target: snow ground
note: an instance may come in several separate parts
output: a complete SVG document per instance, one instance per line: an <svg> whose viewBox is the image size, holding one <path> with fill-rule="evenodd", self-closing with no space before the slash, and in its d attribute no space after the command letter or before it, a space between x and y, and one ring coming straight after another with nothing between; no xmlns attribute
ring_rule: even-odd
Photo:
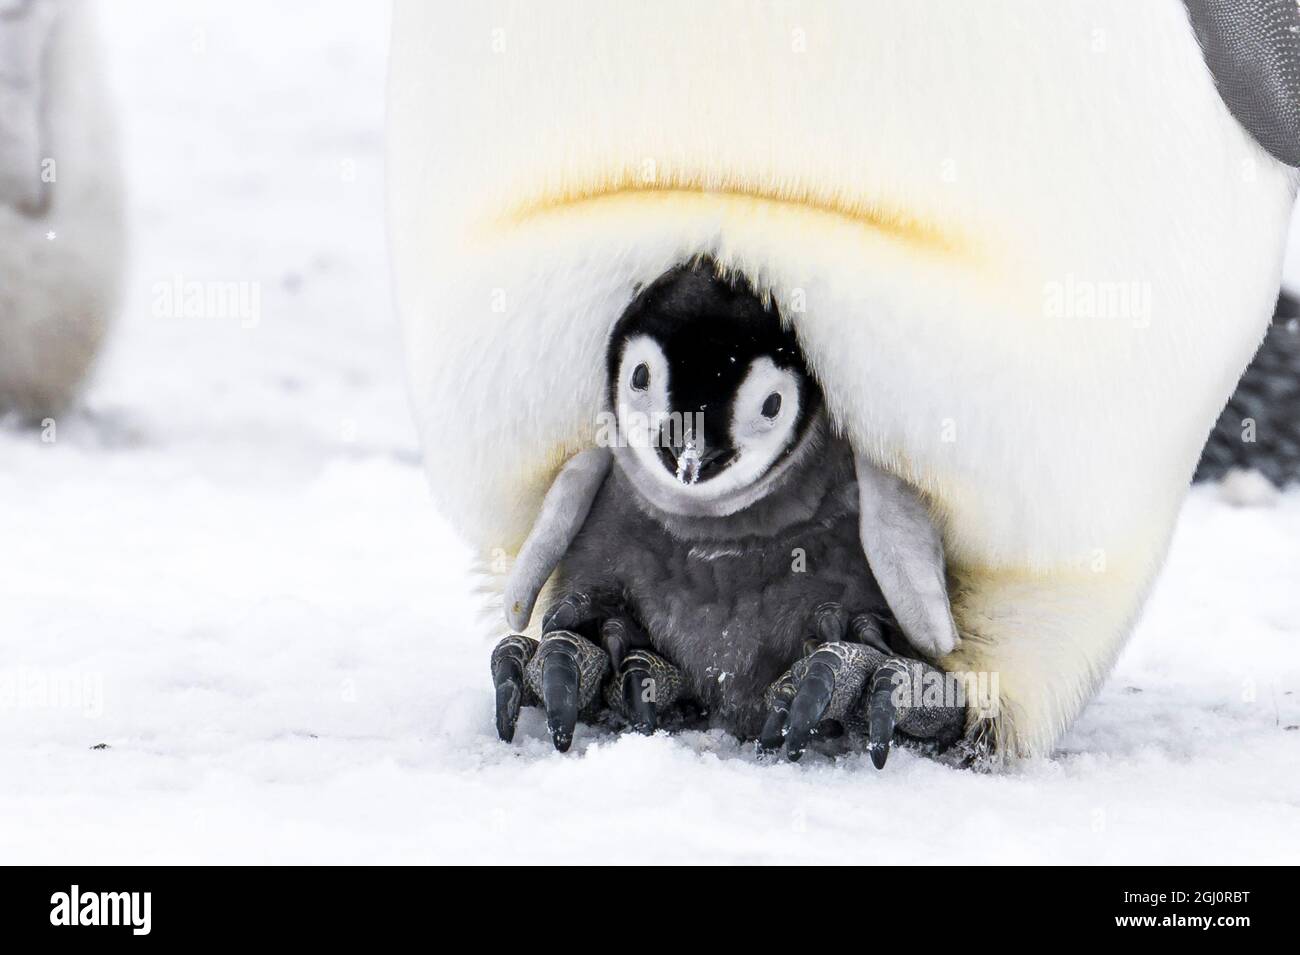
<svg viewBox="0 0 1300 955"><path fill-rule="evenodd" d="M976 863L1295 862L1300 855L1300 491L1287 492L1273 508L1234 509L1203 488L1189 498L1160 587L1115 673L1055 756L997 777L958 772L902 752L879 774L861 757L769 765L716 734L618 738L585 729L567 757L552 752L539 714L525 713L515 746L494 739L487 659L495 634L479 620L464 551L431 508L417 462L385 272L381 182L385 15L378 3L289 1L228 5L217 0L116 0L104 18L132 183L133 259L126 310L82 413L58 423L56 443L10 427L0 437L0 800L0 862L733 861ZM256 282L258 320L157 316L157 284L183 280Z"/></svg>

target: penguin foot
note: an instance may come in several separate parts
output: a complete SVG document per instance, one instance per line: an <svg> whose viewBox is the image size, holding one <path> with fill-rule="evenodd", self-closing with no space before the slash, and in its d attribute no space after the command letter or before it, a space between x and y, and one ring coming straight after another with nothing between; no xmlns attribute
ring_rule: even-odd
<svg viewBox="0 0 1300 955"><path fill-rule="evenodd" d="M906 659L890 652L882 641L847 642L831 641L815 648L769 687L766 695L767 715L758 742L759 753L772 754L784 747L789 760L798 761L814 736L832 736L843 730L866 736L871 760L878 770L885 766L896 732L909 739L946 747L959 738L965 721L965 702L953 701L953 705L936 705L933 694L923 694L937 677L942 684L944 674L927 663ZM862 633L871 629L852 619Z"/></svg>
<svg viewBox="0 0 1300 955"><path fill-rule="evenodd" d="M495 693L496 725L500 740L512 742L521 707L538 706L545 710L548 728L555 748L562 753L571 747L579 717L589 722L601 716L602 704L617 721L647 735L654 732L663 717L679 700L684 682L679 670L664 658L640 645L645 635L627 617L611 617L600 626L601 647L571 629L548 630L540 641L518 634L506 635L494 649L490 661ZM548 615L547 623L570 622L569 614L580 609L578 598L566 598L558 610Z"/></svg>
<svg viewBox="0 0 1300 955"><path fill-rule="evenodd" d="M660 716L672 708L681 695L683 680L677 668L660 656L648 650L635 648L624 657L614 676L606 685L606 702L612 712L618 715L635 731L644 735L652 735L660 723Z"/></svg>
<svg viewBox="0 0 1300 955"><path fill-rule="evenodd" d="M491 669L495 691L496 724L499 737L506 742L512 742L521 706L539 706L545 710L548 728L556 749L564 753L570 747L579 715L590 709L609 670L609 661L605 652L578 634L565 630L547 632L540 642L519 634L508 635L497 644L491 656Z"/></svg>
<svg viewBox="0 0 1300 955"><path fill-rule="evenodd" d="M571 745L579 714L590 709L609 670L609 661L606 653L584 637L567 630L556 630L545 634L524 672L524 678L534 697L541 700L553 744L558 751L566 752Z"/></svg>
<svg viewBox="0 0 1300 955"><path fill-rule="evenodd" d="M535 654L538 646L538 641L520 634L511 634L500 640L491 655L490 664L495 692L496 725L499 738L506 743L513 740L521 705L535 705L537 701L529 696L530 691L524 678L525 669Z"/></svg>

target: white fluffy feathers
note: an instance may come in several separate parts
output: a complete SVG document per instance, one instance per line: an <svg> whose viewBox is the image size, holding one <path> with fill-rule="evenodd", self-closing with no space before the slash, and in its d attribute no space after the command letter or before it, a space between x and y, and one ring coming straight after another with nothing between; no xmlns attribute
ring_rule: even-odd
<svg viewBox="0 0 1300 955"><path fill-rule="evenodd" d="M564 10L511 2L447 5L399 0L395 18L390 110L392 238L415 405L427 448L457 448L457 468L430 459L435 498L466 535L486 551L518 547L559 464L589 443L600 403L605 337L636 289L685 257L706 251L771 293L794 324L836 420L860 453L927 492L944 532L954 610L963 641L951 665L999 672L1003 709L993 729L1005 753L1046 753L1093 692L1123 643L1156 571L1203 439L1264 330L1276 290L1294 176L1251 141L1219 99L1179 0L957 4L928 0L759 5L573 3Z"/></svg>

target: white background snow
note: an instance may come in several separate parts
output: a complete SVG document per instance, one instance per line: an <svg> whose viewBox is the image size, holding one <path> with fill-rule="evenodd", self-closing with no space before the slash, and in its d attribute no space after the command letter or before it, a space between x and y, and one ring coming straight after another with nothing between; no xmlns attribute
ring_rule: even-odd
<svg viewBox="0 0 1300 955"><path fill-rule="evenodd" d="M466 552L431 507L419 469L386 273L382 176L386 8L373 2L115 0L102 16L130 181L131 265L121 322L80 413L59 422L55 444L12 426L0 431L0 678L0 862L735 861L977 863L1296 862L1300 842L1300 490L1265 508L1230 507L1209 487L1191 493L1157 592L1112 677L1054 756L997 776L956 771L900 751L880 773L861 756L767 765L719 734L618 738L585 728L568 756L553 753L539 713L526 713L512 747L494 738L487 659L497 633L480 619ZM177 280L257 283L260 321L156 315L157 285Z"/></svg>

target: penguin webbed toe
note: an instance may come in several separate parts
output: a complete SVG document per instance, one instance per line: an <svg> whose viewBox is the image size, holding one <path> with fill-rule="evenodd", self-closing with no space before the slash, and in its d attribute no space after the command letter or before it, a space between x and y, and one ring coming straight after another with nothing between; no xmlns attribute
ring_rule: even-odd
<svg viewBox="0 0 1300 955"><path fill-rule="evenodd" d="M644 631L628 616L617 613L604 617L600 601L583 592L567 592L553 603L544 618L541 641L517 633L504 637L492 651L491 665L495 694L495 712L498 735L503 742L512 742L521 707L539 707L544 711L549 734L557 751L565 752L571 747L579 719L590 722L609 717L611 721L647 735L653 733L666 713L677 704L683 682L679 669L650 649ZM585 634L599 635L599 645Z"/></svg>
<svg viewBox="0 0 1300 955"><path fill-rule="evenodd" d="M965 721L965 706L959 702L949 706L915 706L923 680L943 673L927 663L898 655L888 646L880 620L873 614L846 615L838 605L823 605L814 616L814 632L826 642L813 641L809 652L773 683L766 694L767 714L758 742L758 753L769 756L784 747L789 761L798 761L814 738L830 738L848 730L866 738L868 753L876 769L883 769L897 734L909 740L944 748L959 736Z"/></svg>

